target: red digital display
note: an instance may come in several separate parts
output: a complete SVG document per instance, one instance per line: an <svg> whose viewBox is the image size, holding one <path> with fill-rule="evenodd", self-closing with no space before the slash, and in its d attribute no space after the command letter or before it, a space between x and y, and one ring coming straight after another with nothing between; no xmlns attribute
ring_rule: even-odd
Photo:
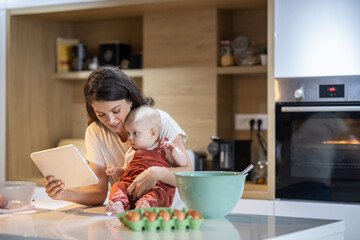
<svg viewBox="0 0 360 240"><path fill-rule="evenodd" d="M345 95L345 88L344 84L340 84L336 85L330 84L332 85L319 85L319 97L322 98L343 98Z"/></svg>

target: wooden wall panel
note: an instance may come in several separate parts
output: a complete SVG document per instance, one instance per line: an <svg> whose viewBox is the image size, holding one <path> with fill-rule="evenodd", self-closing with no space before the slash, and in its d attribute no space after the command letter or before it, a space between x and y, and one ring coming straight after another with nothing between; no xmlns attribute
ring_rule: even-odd
<svg viewBox="0 0 360 240"><path fill-rule="evenodd" d="M240 75L234 76L234 107L235 113L242 113L246 114L247 113L251 114L262 113L267 113L267 83L266 74L255 74L253 75Z"/></svg>
<svg viewBox="0 0 360 240"><path fill-rule="evenodd" d="M29 156L31 152L45 149L56 146L58 140L71 135L71 111L68 109L72 102L72 87L70 83L54 81L52 77L55 70L55 40L59 35L66 36L72 36L72 27L67 24L61 24L56 22L44 21L32 18L19 16L11 18L9 34L11 41L8 46L7 108L7 180L33 180L34 176L43 179L41 174L31 160Z"/></svg>
<svg viewBox="0 0 360 240"><path fill-rule="evenodd" d="M116 40L122 43L131 44L132 49L134 53L142 53L143 31L143 21L141 17L135 17L137 18L120 19L116 20L96 21L91 21L74 23L74 36L80 39L80 41L87 45L88 49L88 56L99 56L99 47L100 43L113 42Z"/></svg>
<svg viewBox="0 0 360 240"><path fill-rule="evenodd" d="M211 66L216 66L216 53L217 49L216 36L216 9L212 9L180 11L170 11L158 13L145 13L144 18L144 68L171 67Z"/></svg>
<svg viewBox="0 0 360 240"><path fill-rule="evenodd" d="M243 75L234 76L234 99L233 103L234 109L234 114L267 114L267 80L265 74L258 74L254 75ZM249 131L236 130L234 133L234 137L238 139L249 139L250 133Z"/></svg>
<svg viewBox="0 0 360 240"><path fill-rule="evenodd" d="M85 102L83 94L83 88L85 83L85 79L80 81L74 81L73 84L73 102L71 107L72 113L72 129L71 138L84 138L88 120Z"/></svg>
<svg viewBox="0 0 360 240"><path fill-rule="evenodd" d="M223 139L232 139L234 134L234 85L233 76L229 75L218 76L217 89L217 136Z"/></svg>
<svg viewBox="0 0 360 240"><path fill-rule="evenodd" d="M212 135L216 135L216 125L217 79L216 74L217 52L216 9L205 9L203 10L173 11L157 13L148 13L144 15L144 66L143 89L145 94L154 98L157 107L166 111L178 122L188 135L187 148L205 151Z"/></svg>
<svg viewBox="0 0 360 240"><path fill-rule="evenodd" d="M208 145L211 141L211 136L215 135L216 127L216 76L214 68L171 68L162 70L145 70L144 74L143 85L144 92L146 96L150 96L154 98L156 107L169 113L185 131L188 135L188 139L185 146L189 149L206 151Z"/></svg>

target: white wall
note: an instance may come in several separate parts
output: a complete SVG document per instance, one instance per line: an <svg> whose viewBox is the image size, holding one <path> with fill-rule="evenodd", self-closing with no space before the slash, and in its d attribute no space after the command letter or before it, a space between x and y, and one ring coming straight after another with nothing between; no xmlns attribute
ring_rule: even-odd
<svg viewBox="0 0 360 240"><path fill-rule="evenodd" d="M5 166L6 158L6 151L5 153L6 145L6 40L6 19L5 0L0 0L0 181L5 181L5 176L6 164Z"/></svg>

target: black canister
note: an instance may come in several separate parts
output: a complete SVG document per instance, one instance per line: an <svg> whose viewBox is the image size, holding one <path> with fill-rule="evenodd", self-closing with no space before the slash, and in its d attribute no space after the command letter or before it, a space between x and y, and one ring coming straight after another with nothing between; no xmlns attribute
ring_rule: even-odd
<svg viewBox="0 0 360 240"><path fill-rule="evenodd" d="M85 61L86 57L86 46L83 44L82 43L72 46L71 56L71 70L74 71L80 71L88 69L86 67Z"/></svg>

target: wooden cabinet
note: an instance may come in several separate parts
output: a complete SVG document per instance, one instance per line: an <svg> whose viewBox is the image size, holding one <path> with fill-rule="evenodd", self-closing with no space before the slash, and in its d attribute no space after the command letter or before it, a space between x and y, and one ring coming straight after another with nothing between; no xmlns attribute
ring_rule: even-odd
<svg viewBox="0 0 360 240"><path fill-rule="evenodd" d="M27 9L9 9L9 30L7 92L7 180L29 180L41 183L42 176L29 158L31 152L56 146L57 142L63 138L83 138L87 122L82 90L83 82L91 72L55 73L55 39L60 36L67 38L77 38L88 47L88 55L98 55L98 44L105 41L116 40L131 44L134 50L143 54L143 70L124 70L127 74L136 80L143 90L145 95L153 97L157 107L169 113L188 134L187 148L205 152L212 136L216 135L226 138L248 139L249 131L234 131L234 113L267 113L267 66L225 67L218 67L220 39L232 39L240 35L246 35L255 40L263 47L267 47L267 0L192 1L180 0L174 1L138 0L133 2L123 1L100 1L67 5L51 6ZM272 198L270 186L253 186L249 184L245 193L246 197L265 198Z"/></svg>
<svg viewBox="0 0 360 240"><path fill-rule="evenodd" d="M0 0L0 181L5 181L5 174L6 170L5 168L6 156L5 151L6 153L6 53L6 12L4 8L5 6L5 0Z"/></svg>
<svg viewBox="0 0 360 240"><path fill-rule="evenodd" d="M35 1L19 0L3 0L4 4L5 4L6 1L6 8L9 9L21 8L32 7L37 7L53 5L66 4L73 3L77 3L85 1L83 0L39 0Z"/></svg>

